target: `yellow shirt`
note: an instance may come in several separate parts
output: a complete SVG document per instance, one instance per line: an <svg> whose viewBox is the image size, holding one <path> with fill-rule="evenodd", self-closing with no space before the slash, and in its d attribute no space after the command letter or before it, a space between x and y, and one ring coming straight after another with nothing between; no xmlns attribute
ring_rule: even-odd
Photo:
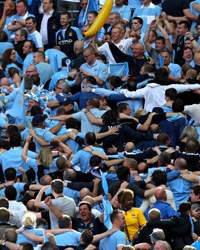
<svg viewBox="0 0 200 250"><path fill-rule="evenodd" d="M126 224L125 227L125 231L129 240L134 240L139 232L140 228L144 226L146 224L146 220L142 211L138 208L133 208L128 211L124 211L124 215ZM128 230L128 234L127 232Z"/></svg>

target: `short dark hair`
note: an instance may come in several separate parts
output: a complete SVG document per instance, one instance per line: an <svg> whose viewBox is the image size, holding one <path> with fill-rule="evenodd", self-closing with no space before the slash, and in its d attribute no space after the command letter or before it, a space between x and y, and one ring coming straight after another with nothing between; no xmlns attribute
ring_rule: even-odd
<svg viewBox="0 0 200 250"><path fill-rule="evenodd" d="M70 20L72 17L70 12L64 11L66 12L62 12L60 15L60 16L63 15L67 15Z"/></svg>
<svg viewBox="0 0 200 250"><path fill-rule="evenodd" d="M127 167L119 166L116 171L117 176L119 180L123 181L127 181L130 175L130 171Z"/></svg>
<svg viewBox="0 0 200 250"><path fill-rule="evenodd" d="M190 25L188 21L181 21L177 24L179 25L184 24L187 29L190 29Z"/></svg>
<svg viewBox="0 0 200 250"><path fill-rule="evenodd" d="M138 20L141 25L143 25L143 19L137 16L132 19L133 20Z"/></svg>
<svg viewBox="0 0 200 250"><path fill-rule="evenodd" d="M128 103L120 103L117 105L117 109L119 113L123 112L125 110L129 107Z"/></svg>
<svg viewBox="0 0 200 250"><path fill-rule="evenodd" d="M15 180L16 176L16 172L15 168L7 168L5 171L5 177L7 181L10 181Z"/></svg>
<svg viewBox="0 0 200 250"><path fill-rule="evenodd" d="M93 167L99 166L101 164L102 160L99 156L93 155L90 159L90 166Z"/></svg>
<svg viewBox="0 0 200 250"><path fill-rule="evenodd" d="M172 108L173 112L183 112L184 110L184 103L182 99L175 99L172 105Z"/></svg>
<svg viewBox="0 0 200 250"><path fill-rule="evenodd" d="M14 134L11 136L9 138L10 147L16 147L21 146L21 137L20 133L15 133L17 134Z"/></svg>
<svg viewBox="0 0 200 250"><path fill-rule="evenodd" d="M8 41L8 37L6 32L4 31L0 31L0 42L7 42Z"/></svg>
<svg viewBox="0 0 200 250"><path fill-rule="evenodd" d="M167 182L167 176L165 171L157 170L153 172L152 177L152 182L156 185L154 186L159 186L164 184L164 186Z"/></svg>
<svg viewBox="0 0 200 250"><path fill-rule="evenodd" d="M32 20L34 24L38 23L36 22L36 18L32 16L30 16L26 18L25 21Z"/></svg>
<svg viewBox="0 0 200 250"><path fill-rule="evenodd" d="M69 228L69 227L72 222L71 218L69 218L71 217L67 215L63 215L62 218L61 217L58 221L59 228Z"/></svg>
<svg viewBox="0 0 200 250"><path fill-rule="evenodd" d="M156 40L162 41L164 45L166 42L165 38L161 36L157 36Z"/></svg>
<svg viewBox="0 0 200 250"><path fill-rule="evenodd" d="M177 90L174 88L170 88L165 91L165 96L171 98L169 99L174 101L176 99L177 95Z"/></svg>
<svg viewBox="0 0 200 250"><path fill-rule="evenodd" d="M34 51L32 52L36 52L36 46L34 42L30 40L27 40L23 43L27 42L30 43L30 48Z"/></svg>
<svg viewBox="0 0 200 250"><path fill-rule="evenodd" d="M97 11L89 11L87 15L89 14L93 14L96 18L97 17L98 13Z"/></svg>
<svg viewBox="0 0 200 250"><path fill-rule="evenodd" d="M85 141L87 145L94 145L96 142L96 137L95 133L91 132L88 132L85 136Z"/></svg>
<svg viewBox="0 0 200 250"><path fill-rule="evenodd" d="M122 85L122 81L120 77L118 76L110 76L109 79L109 83L115 88L117 88L121 86Z"/></svg>
<svg viewBox="0 0 200 250"><path fill-rule="evenodd" d="M27 1L25 0L17 0L16 3L16 4L21 3L23 3L26 8L28 7Z"/></svg>
<svg viewBox="0 0 200 250"><path fill-rule="evenodd" d="M3 207L8 209L9 207L9 203L7 199L5 198L1 198L0 201L0 207Z"/></svg>
<svg viewBox="0 0 200 250"><path fill-rule="evenodd" d="M53 191L57 194L59 194L63 193L63 190L64 186L62 180L58 179L56 179L51 182L51 187Z"/></svg>
<svg viewBox="0 0 200 250"><path fill-rule="evenodd" d="M5 197L9 200L16 200L17 194L16 188L10 185L11 186L7 186L5 189Z"/></svg>
<svg viewBox="0 0 200 250"><path fill-rule="evenodd" d="M192 189L195 195L200 195L200 185L197 185L192 188Z"/></svg>

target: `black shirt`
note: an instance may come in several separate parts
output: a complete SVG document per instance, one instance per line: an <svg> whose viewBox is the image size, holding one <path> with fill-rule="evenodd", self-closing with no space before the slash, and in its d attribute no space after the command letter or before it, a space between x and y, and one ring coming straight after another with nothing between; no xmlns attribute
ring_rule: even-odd
<svg viewBox="0 0 200 250"><path fill-rule="evenodd" d="M176 17L180 17L184 16L183 10L185 9L189 9L189 1L187 0L175 0L177 1L171 0L165 0L162 4L162 11L166 12L167 15L170 15Z"/></svg>
<svg viewBox="0 0 200 250"><path fill-rule="evenodd" d="M76 33L69 25L68 28L66 30L64 36L61 28L57 33L56 38L56 43L67 56L71 59L75 57L75 55L73 50L74 42L79 39L78 38Z"/></svg>
<svg viewBox="0 0 200 250"><path fill-rule="evenodd" d="M73 224L73 229L74 229L82 233L85 229L88 229L92 231L93 235L99 234L104 232L108 230L107 229L103 223L98 219L100 218L95 218L93 215L91 222L87 224L85 223L84 222L81 218L74 218L73 221L72 226Z"/></svg>

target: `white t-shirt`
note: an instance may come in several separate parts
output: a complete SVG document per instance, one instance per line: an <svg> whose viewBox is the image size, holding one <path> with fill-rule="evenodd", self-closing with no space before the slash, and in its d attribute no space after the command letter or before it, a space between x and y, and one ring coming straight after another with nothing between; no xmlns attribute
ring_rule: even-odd
<svg viewBox="0 0 200 250"><path fill-rule="evenodd" d="M109 64L116 63L116 62L113 56L109 47L109 45L107 42L105 43L101 46L98 48L99 52L105 55L107 59ZM126 38L128 39L123 39L118 43L114 43L114 45L120 49L123 53L128 54L128 51L132 43L133 39L134 38Z"/></svg>

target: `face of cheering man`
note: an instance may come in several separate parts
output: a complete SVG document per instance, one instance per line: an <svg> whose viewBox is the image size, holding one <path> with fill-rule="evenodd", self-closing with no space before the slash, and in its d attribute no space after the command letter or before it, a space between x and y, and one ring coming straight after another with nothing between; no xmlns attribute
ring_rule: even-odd
<svg viewBox="0 0 200 250"><path fill-rule="evenodd" d="M67 15L69 14L61 14L60 19L60 23L63 29L64 29L65 27L66 29L69 24L71 20L71 18Z"/></svg>

